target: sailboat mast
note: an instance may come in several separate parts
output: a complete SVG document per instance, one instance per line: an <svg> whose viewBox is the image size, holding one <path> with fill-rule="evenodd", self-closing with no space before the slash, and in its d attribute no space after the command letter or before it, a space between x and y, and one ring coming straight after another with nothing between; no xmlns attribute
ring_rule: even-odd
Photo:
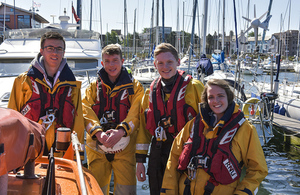
<svg viewBox="0 0 300 195"><path fill-rule="evenodd" d="M91 32L92 28L92 12L93 0L91 0L90 7L90 25L89 29Z"/></svg>
<svg viewBox="0 0 300 195"><path fill-rule="evenodd" d="M4 13L3 26L3 31L4 33L3 33L5 37L5 27L6 15L6 2L5 0L4 9ZM298 43L298 45L299 45L299 44Z"/></svg>
<svg viewBox="0 0 300 195"><path fill-rule="evenodd" d="M207 20L208 0L204 0L204 14L203 21L202 25L203 24L202 28L203 32L202 37L203 35L203 42L202 46L203 48L203 52L201 53L206 54L206 40Z"/></svg>
<svg viewBox="0 0 300 195"><path fill-rule="evenodd" d="M221 50L224 51L225 49L224 43L225 37L225 0L223 0L223 24L222 29L223 27L222 38L222 46Z"/></svg>
<svg viewBox="0 0 300 195"><path fill-rule="evenodd" d="M184 31L185 33L184 28L184 16L185 12L184 11L185 1L183 1L183 18L182 31L183 29L182 38L182 53L184 53L184 44L185 46L184 39Z"/></svg>
<svg viewBox="0 0 300 195"><path fill-rule="evenodd" d="M176 31L176 37L175 46L179 53L180 51L180 41L179 26L179 0L177 2L177 16Z"/></svg>
<svg viewBox="0 0 300 195"><path fill-rule="evenodd" d="M100 17L100 34L102 35L102 12L101 1L99 1L99 6L100 4L99 8L100 6L100 15L99 13ZM103 47L103 40L101 36L101 40L100 38L101 42L101 46Z"/></svg>
<svg viewBox="0 0 300 195"><path fill-rule="evenodd" d="M165 42L165 37L164 34L165 36L164 31L164 0L162 0L162 42Z"/></svg>
<svg viewBox="0 0 300 195"><path fill-rule="evenodd" d="M78 17L81 19L76 23L81 25L80 26L76 28L80 30L82 29L82 13L81 4L81 0L77 0L77 11Z"/></svg>
<svg viewBox="0 0 300 195"><path fill-rule="evenodd" d="M300 30L300 18L299 20L299 24L298 37L297 50L297 61L299 64L299 44Z"/></svg>
<svg viewBox="0 0 300 195"><path fill-rule="evenodd" d="M219 6L218 11L218 20L217 18L218 22L218 26L217 35L216 41L217 47L217 51L219 48L219 25L220 21L219 23L220 19L220 11L221 7L220 9L221 5L220 0L219 0L219 4L218 8Z"/></svg>
<svg viewBox="0 0 300 195"><path fill-rule="evenodd" d="M148 58L150 58L151 48L152 37L153 23L154 8L154 0L152 0L152 8L151 19L150 30L149 37L150 35L149 46L149 51Z"/></svg>
<svg viewBox="0 0 300 195"><path fill-rule="evenodd" d="M124 31L123 46L125 51L125 46L126 46L125 44L126 40L125 42L126 38L126 12L127 12L126 8L127 10L126 5L126 0L124 0ZM126 58L126 54L125 53L127 52L124 52L124 60Z"/></svg>
<svg viewBox="0 0 300 195"><path fill-rule="evenodd" d="M136 24L136 8L134 11L134 27L133 40L134 54L135 56L136 52L136 47L135 38Z"/></svg>
<svg viewBox="0 0 300 195"><path fill-rule="evenodd" d="M194 34L195 22L196 14L197 2L199 1L195 0L194 0L193 13L193 19L192 26L191 41L189 51L189 60L188 67L188 71L189 73L191 58L192 54L193 40Z"/></svg>
<svg viewBox="0 0 300 195"><path fill-rule="evenodd" d="M198 3L197 9L198 15L197 13L198 27L198 39L199 37L198 44L198 54L200 58L201 54L201 42L200 44L201 40L200 38L201 32L200 34L201 31L200 26L201 28L200 23L200 16L199 18L200 13L199 9L199 5Z"/></svg>
<svg viewBox="0 0 300 195"><path fill-rule="evenodd" d="M160 44L159 43L159 0L157 0L156 5L156 45Z"/></svg>

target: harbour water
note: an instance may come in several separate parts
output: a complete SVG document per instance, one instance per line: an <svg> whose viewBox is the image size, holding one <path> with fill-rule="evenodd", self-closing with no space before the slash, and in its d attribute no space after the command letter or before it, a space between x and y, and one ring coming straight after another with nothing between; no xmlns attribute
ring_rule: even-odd
<svg viewBox="0 0 300 195"><path fill-rule="evenodd" d="M285 135L281 128L274 127L273 130L275 136L265 145L263 147L264 152L268 168L269 173L266 178L262 181L257 194L260 195L300 195L300 138L290 135ZM149 195L148 179L144 182L137 182L137 195ZM289 81L296 81L299 75L294 73L284 72L279 75L280 83L285 78ZM262 75L257 77L258 81L263 81L270 82L270 75ZM243 77L246 83L250 83L253 79L253 75L244 75ZM251 86L245 86L246 90L248 88Z"/></svg>

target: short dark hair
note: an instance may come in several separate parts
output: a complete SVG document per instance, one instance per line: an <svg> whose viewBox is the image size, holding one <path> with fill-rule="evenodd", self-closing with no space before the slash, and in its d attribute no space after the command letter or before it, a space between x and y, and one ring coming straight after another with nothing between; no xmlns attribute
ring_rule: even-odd
<svg viewBox="0 0 300 195"><path fill-rule="evenodd" d="M203 92L201 98L203 104L204 102L205 106L208 106L208 101L207 92L208 86L210 86L214 85L219 87L225 90L225 91L227 95L228 101L228 105L230 105L233 101L234 97L234 93L233 92L230 88L230 86L228 82L222 79L209 79L206 84Z"/></svg>
<svg viewBox="0 0 300 195"><path fill-rule="evenodd" d="M154 53L154 58L161 53L170 52L178 62L179 57L178 56L178 52L174 46L169 43L162 43L160 44L155 48Z"/></svg>
<svg viewBox="0 0 300 195"><path fill-rule="evenodd" d="M44 46L44 44L47 39L53 39L62 40L64 45L64 50L65 48L65 40L63 36L59 33L54 31L49 31L44 34L42 36L40 40L40 46L43 50Z"/></svg>
<svg viewBox="0 0 300 195"><path fill-rule="evenodd" d="M120 56L120 59L122 59L122 51L120 45L116 44L110 44L106 46L102 49L102 59L104 54L112 55L116 54Z"/></svg>

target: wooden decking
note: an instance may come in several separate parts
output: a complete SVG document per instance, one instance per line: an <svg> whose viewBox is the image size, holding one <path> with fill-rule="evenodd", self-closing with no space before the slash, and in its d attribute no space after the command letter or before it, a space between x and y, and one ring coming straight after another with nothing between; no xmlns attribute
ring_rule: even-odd
<svg viewBox="0 0 300 195"><path fill-rule="evenodd" d="M295 119L289 118L289 117L274 113L273 124L281 128L285 131L290 134L294 134L294 136L296 136L300 138L300 121Z"/></svg>

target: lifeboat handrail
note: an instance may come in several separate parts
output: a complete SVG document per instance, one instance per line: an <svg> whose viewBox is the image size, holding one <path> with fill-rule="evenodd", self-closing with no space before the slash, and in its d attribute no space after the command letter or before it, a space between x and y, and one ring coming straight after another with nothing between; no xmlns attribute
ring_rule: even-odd
<svg viewBox="0 0 300 195"><path fill-rule="evenodd" d="M76 158L78 171L80 182L81 194L83 195L87 195L86 184L85 186L85 181L82 169L82 167L80 159L79 148L81 148L81 144L78 139L77 135L78 134L74 132L71 134L71 138L73 149L74 150L76 154Z"/></svg>

